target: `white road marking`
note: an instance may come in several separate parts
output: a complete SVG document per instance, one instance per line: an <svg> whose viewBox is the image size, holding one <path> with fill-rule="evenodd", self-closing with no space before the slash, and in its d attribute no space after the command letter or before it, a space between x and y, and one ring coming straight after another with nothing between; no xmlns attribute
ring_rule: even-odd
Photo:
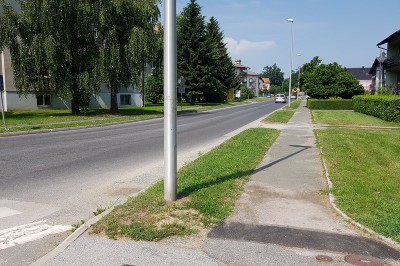
<svg viewBox="0 0 400 266"><path fill-rule="evenodd" d="M5 207L0 207L0 218L3 218L15 215L21 214L22 212Z"/></svg>
<svg viewBox="0 0 400 266"><path fill-rule="evenodd" d="M15 245L22 244L36 240L40 239L48 235L65 232L71 229L71 226L59 225L52 225L46 224L46 221L41 221L32 223L2 230L0 232L0 250L15 246Z"/></svg>

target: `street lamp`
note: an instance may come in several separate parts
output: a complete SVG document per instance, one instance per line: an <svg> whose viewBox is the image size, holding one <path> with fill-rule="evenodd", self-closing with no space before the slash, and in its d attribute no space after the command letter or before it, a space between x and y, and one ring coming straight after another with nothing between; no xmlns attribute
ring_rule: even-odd
<svg viewBox="0 0 400 266"><path fill-rule="evenodd" d="M289 86L289 106L290 108L291 100L291 88L292 78L293 60L293 25L294 19L289 18L289 19L286 20L290 23L291 23L291 44L290 61L290 69Z"/></svg>
<svg viewBox="0 0 400 266"><path fill-rule="evenodd" d="M299 56L299 68L298 83L298 93L300 92L300 83L301 69L301 65L302 67L301 62L301 54L299 53L296 55ZM296 95L298 96L298 94Z"/></svg>

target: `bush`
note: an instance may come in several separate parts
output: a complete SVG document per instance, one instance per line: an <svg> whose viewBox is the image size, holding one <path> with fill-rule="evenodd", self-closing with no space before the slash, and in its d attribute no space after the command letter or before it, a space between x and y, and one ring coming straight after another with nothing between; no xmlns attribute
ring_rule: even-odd
<svg viewBox="0 0 400 266"><path fill-rule="evenodd" d="M391 88L387 87L382 87L381 89L380 87L377 91L377 94L380 95L392 95L391 90L392 92Z"/></svg>
<svg viewBox="0 0 400 266"><path fill-rule="evenodd" d="M307 102L307 106L309 109L316 110L353 110L353 101L348 99L326 99L328 100L320 99L308 99Z"/></svg>
<svg viewBox="0 0 400 266"><path fill-rule="evenodd" d="M357 96L353 97L353 103L354 111L369 115L374 116L386 121L393 122L400 122L400 96L392 95L366 95L362 96Z"/></svg>
<svg viewBox="0 0 400 266"><path fill-rule="evenodd" d="M250 88L246 87L242 87L241 90L241 100L251 99L255 97L254 91Z"/></svg>
<svg viewBox="0 0 400 266"><path fill-rule="evenodd" d="M145 84L145 100L150 102L153 103L157 103L162 102L163 98L163 81L161 77L155 76L149 76Z"/></svg>

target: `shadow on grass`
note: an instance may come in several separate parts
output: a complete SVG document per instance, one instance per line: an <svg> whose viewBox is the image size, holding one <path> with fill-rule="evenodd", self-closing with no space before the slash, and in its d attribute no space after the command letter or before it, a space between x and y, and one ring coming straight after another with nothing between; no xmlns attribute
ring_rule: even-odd
<svg viewBox="0 0 400 266"><path fill-rule="evenodd" d="M288 145L292 147L300 148L299 150L284 157L262 166L254 170L245 171L241 171L231 174L232 175L221 176L209 181L205 181L197 184L194 184L180 190L178 188L178 198L181 199L187 197L196 192L234 179L240 179L244 177L253 175L281 162L290 158L298 154L303 152L308 149L312 148L311 146L293 145Z"/></svg>
<svg viewBox="0 0 400 266"><path fill-rule="evenodd" d="M189 196L201 190L212 187L214 186L231 180L245 178L243 177L250 176L254 171L252 170L250 171L240 171L236 173L229 175L218 177L212 180L207 181L196 184L194 184L182 189L183 190L178 190L178 198L181 199Z"/></svg>

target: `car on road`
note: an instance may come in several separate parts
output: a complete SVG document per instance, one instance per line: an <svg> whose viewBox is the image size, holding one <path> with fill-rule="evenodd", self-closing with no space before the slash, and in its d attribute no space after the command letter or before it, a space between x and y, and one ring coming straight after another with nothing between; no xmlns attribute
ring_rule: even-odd
<svg viewBox="0 0 400 266"><path fill-rule="evenodd" d="M275 95L274 99L275 103L286 103L286 96L283 94L278 94L276 95Z"/></svg>

